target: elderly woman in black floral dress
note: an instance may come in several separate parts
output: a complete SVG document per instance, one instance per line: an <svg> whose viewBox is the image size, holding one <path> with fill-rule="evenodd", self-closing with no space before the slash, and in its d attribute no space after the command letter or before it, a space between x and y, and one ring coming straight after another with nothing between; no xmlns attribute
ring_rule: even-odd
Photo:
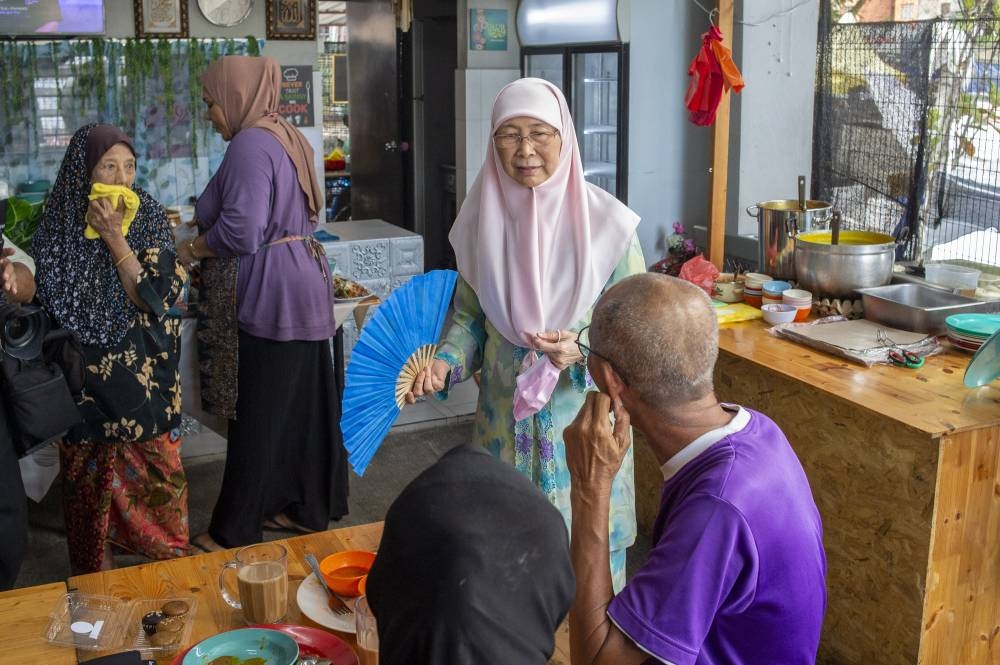
<svg viewBox="0 0 1000 665"><path fill-rule="evenodd" d="M85 421L70 432L60 446L65 517L71 564L76 574L112 567L111 545L156 559L188 554L187 484L180 457L181 442L176 429L180 423L179 320L167 314L187 276L178 260L164 208L134 184L137 159L132 141L120 130L110 125L90 124L77 131L71 140L33 242L37 269L38 297L60 324L80 335L87 361L86 385L79 406ZM118 204L105 197L88 200L95 183L126 188Z"/></svg>

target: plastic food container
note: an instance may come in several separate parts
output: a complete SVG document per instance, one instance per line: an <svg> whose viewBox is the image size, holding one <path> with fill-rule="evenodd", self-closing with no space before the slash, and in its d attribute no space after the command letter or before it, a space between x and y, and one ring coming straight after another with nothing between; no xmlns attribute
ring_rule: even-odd
<svg viewBox="0 0 1000 665"><path fill-rule="evenodd" d="M64 595L50 614L50 621L45 633L46 639L51 643L86 650L104 650L119 647L122 641L123 617L128 616L128 602L114 597L84 594L72 592Z"/></svg>
<svg viewBox="0 0 1000 665"><path fill-rule="evenodd" d="M976 296L992 300L1000 298L1000 275L990 273L982 272L979 277Z"/></svg>
<svg viewBox="0 0 1000 665"><path fill-rule="evenodd" d="M981 274L980 270L959 265L946 263L930 263L925 265L925 275L928 282L972 292L976 289Z"/></svg>
<svg viewBox="0 0 1000 665"><path fill-rule="evenodd" d="M193 597L144 598L128 601L113 597L73 592L69 592L60 598L50 615L50 620L44 635L49 643L91 651L101 651L123 648L140 651L143 658L158 659L188 645L197 607L197 599ZM147 634L142 628L142 618L150 612L160 611L167 602L181 601L189 607L186 613L173 619L175 627L169 631L157 631L169 636L164 644L157 643L161 638L154 639L155 634Z"/></svg>

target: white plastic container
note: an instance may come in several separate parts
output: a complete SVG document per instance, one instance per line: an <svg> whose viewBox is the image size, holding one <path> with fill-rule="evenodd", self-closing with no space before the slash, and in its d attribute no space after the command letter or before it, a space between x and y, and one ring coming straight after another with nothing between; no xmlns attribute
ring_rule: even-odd
<svg viewBox="0 0 1000 665"><path fill-rule="evenodd" d="M974 292L978 283L981 271L977 269L959 265L946 263L929 263L925 265L925 278L930 282L951 288Z"/></svg>
<svg viewBox="0 0 1000 665"><path fill-rule="evenodd" d="M1000 275L983 272L979 277L976 293L976 297L992 300L1000 299Z"/></svg>

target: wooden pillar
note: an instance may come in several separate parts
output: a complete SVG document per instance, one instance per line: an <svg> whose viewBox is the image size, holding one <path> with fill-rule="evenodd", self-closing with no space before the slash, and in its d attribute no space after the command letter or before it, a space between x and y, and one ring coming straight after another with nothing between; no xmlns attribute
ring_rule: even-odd
<svg viewBox="0 0 1000 665"><path fill-rule="evenodd" d="M707 258L721 271L724 258L724 247L726 216L726 203L728 187L728 158L730 126L730 97L733 92L729 91L724 94L717 111L716 120L713 126L713 141L711 170ZM724 37L723 44L731 49L733 45L734 0L717 0L718 18L718 26Z"/></svg>

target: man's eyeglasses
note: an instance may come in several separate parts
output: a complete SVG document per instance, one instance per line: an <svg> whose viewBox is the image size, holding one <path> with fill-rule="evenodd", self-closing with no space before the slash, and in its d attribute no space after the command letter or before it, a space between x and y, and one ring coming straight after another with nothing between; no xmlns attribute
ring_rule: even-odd
<svg viewBox="0 0 1000 665"><path fill-rule="evenodd" d="M531 132L527 135L522 135L515 133L499 133L493 135L493 139L496 146L502 148L515 148L524 140L530 141L532 145L539 147L547 146L559 133L557 130L552 132L544 131L535 131Z"/></svg>
<svg viewBox="0 0 1000 665"><path fill-rule="evenodd" d="M589 332L590 324L582 328L579 333L576 340L576 344L580 353L583 358L581 364L586 365L590 355L593 354L609 364L615 371L627 386L628 382L624 376L614 365L609 358L602 354L593 350L589 345Z"/></svg>

